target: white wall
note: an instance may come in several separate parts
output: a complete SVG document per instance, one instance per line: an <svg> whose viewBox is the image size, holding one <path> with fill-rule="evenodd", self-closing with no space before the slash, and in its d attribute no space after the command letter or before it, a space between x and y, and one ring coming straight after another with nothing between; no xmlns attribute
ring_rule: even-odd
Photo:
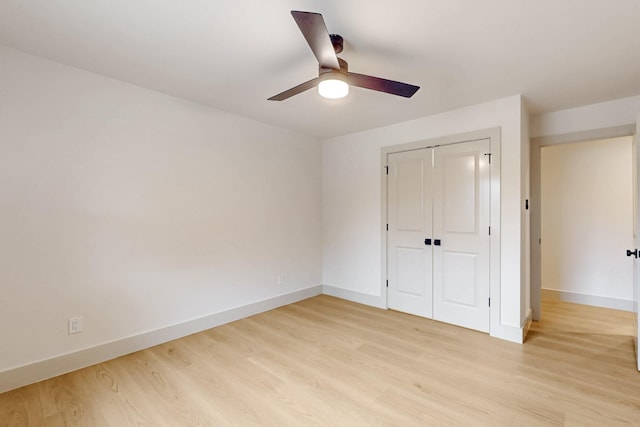
<svg viewBox="0 0 640 427"><path fill-rule="evenodd" d="M501 224L491 224L501 229L501 288L500 325L520 329L525 315L520 308L523 295L522 271L523 229L521 208L524 204L522 164L522 150L526 145L522 133L522 101L520 95L382 128L326 140L322 145L324 246L323 255L323 282L329 291L345 297L386 307L386 293L382 287L381 267L382 263L381 230L382 184L381 151L382 147L495 127L500 127L502 144L501 183L493 183L501 186Z"/></svg>
<svg viewBox="0 0 640 427"><path fill-rule="evenodd" d="M633 247L632 137L574 143L543 147L541 151L542 235L542 288L558 291L567 298L580 298L581 302L596 305L605 304L607 300L624 300L630 308L633 300L633 263L625 255L626 249Z"/></svg>
<svg viewBox="0 0 640 427"><path fill-rule="evenodd" d="M0 362L0 372L31 363L154 330L321 284L321 154L319 141L250 120L0 47ZM84 333L67 335L67 317L84 315ZM286 285L277 285L277 275L284 272Z"/></svg>
<svg viewBox="0 0 640 427"><path fill-rule="evenodd" d="M562 135L629 125L635 125L636 116L640 110L640 95L631 97L559 111L535 116L531 120L531 137L535 138Z"/></svg>

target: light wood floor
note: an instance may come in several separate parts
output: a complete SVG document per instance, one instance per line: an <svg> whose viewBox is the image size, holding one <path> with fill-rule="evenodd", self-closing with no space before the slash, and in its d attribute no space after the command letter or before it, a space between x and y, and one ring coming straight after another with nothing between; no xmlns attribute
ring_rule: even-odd
<svg viewBox="0 0 640 427"><path fill-rule="evenodd" d="M396 312L375 309L326 296L320 296L0 395L0 425L23 426L138 426L229 426L271 425L276 426L360 426L383 425L412 426L450 425L465 426L531 426L540 425L597 426L640 425L640 375L635 368L632 314L545 300L543 322L534 324L524 345L509 343L476 332Z"/></svg>

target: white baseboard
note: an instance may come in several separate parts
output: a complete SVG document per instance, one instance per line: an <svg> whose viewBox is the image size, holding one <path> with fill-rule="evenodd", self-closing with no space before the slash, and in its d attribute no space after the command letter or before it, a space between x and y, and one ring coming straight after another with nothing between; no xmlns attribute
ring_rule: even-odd
<svg viewBox="0 0 640 427"><path fill-rule="evenodd" d="M281 295L264 300L227 310L189 321L92 347L0 372L0 393L4 392L115 358L224 324L322 294L323 288L320 284L309 288Z"/></svg>
<svg viewBox="0 0 640 427"><path fill-rule="evenodd" d="M377 296L346 289L336 287L329 285L323 285L323 294L333 296L350 301L366 305L384 309L387 308L385 296Z"/></svg>
<svg viewBox="0 0 640 427"><path fill-rule="evenodd" d="M490 331L490 336L515 343L520 344L524 343L524 337L525 333L523 327L519 327L501 324L495 326L492 325Z"/></svg>
<svg viewBox="0 0 640 427"><path fill-rule="evenodd" d="M542 288L541 293L542 291L542 298L553 300L562 301L580 304L613 309L634 312L635 310L634 301L586 294Z"/></svg>

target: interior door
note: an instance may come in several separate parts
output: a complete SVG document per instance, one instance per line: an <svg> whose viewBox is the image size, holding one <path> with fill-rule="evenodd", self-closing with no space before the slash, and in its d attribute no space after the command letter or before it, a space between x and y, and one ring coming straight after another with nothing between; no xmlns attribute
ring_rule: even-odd
<svg viewBox="0 0 640 427"><path fill-rule="evenodd" d="M638 146L638 133L640 130L640 113L637 118L636 127L636 132L633 143L633 149L634 153L633 160L633 166L634 184L633 188L634 206L634 233L635 249L640 251L640 197L637 195L640 190L640 174L639 170L640 162L640 150ZM640 259L636 258L634 264L633 270L634 280L634 299L636 307L635 314L635 334L634 334L636 354L637 367L640 372L640 285L640 274L638 270L638 263Z"/></svg>
<svg viewBox="0 0 640 427"><path fill-rule="evenodd" d="M433 319L481 331L488 332L490 323L489 305L490 287L490 238L489 234L490 216L490 139L438 147L434 150L433 219L434 252L433 257Z"/></svg>
<svg viewBox="0 0 640 427"><path fill-rule="evenodd" d="M432 246L425 244L425 239L432 234L432 148L423 149L389 154L387 160L388 169L387 186L387 217L388 221L387 248L388 290L387 295L389 308L426 317L432 318Z"/></svg>

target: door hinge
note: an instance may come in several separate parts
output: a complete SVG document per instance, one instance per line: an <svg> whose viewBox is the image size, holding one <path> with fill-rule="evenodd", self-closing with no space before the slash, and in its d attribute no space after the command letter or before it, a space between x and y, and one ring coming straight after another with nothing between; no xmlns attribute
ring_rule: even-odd
<svg viewBox="0 0 640 427"><path fill-rule="evenodd" d="M386 175L390 174L389 173L389 166L383 166L385 167Z"/></svg>
<svg viewBox="0 0 640 427"><path fill-rule="evenodd" d="M386 229L388 232L389 228L389 224L386 224Z"/></svg>
<svg viewBox="0 0 640 427"><path fill-rule="evenodd" d="M525 210L528 210L529 208L529 201L527 198L525 201Z"/></svg>
<svg viewBox="0 0 640 427"><path fill-rule="evenodd" d="M489 226L488 229L488 234L491 235L491 226Z"/></svg>
<svg viewBox="0 0 640 427"><path fill-rule="evenodd" d="M488 163L491 164L491 153L484 153L484 155L488 157Z"/></svg>
<svg viewBox="0 0 640 427"><path fill-rule="evenodd" d="M488 306L491 307L491 300L492 299L488 298Z"/></svg>
<svg viewBox="0 0 640 427"><path fill-rule="evenodd" d="M388 280L387 278L386 283L386 284L387 289L389 285Z"/></svg>

